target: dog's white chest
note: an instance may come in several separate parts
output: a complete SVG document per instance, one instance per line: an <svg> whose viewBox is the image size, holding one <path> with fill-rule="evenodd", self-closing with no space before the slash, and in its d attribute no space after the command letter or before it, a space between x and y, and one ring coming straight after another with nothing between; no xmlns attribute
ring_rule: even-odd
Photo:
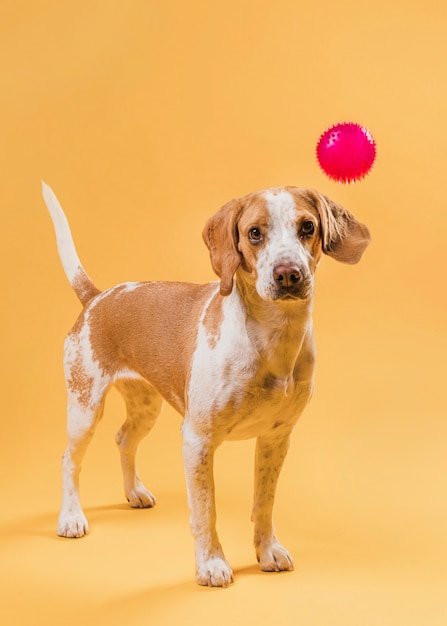
<svg viewBox="0 0 447 626"><path fill-rule="evenodd" d="M208 312L214 297L214 293L204 308L199 322L196 346L192 360L189 384L187 392L188 404L188 411L195 415L204 417L222 410L237 397L239 390L245 388L248 380L253 376L253 365L256 360L256 356L245 329L243 307L236 293L233 293L225 299L222 306L221 317L218 323L210 324Z"/></svg>
<svg viewBox="0 0 447 626"><path fill-rule="evenodd" d="M187 417L208 426L213 431L222 431L227 439L244 439L259 436L282 426L287 428L293 425L310 397L312 384L312 371L306 371L302 381L296 382L294 375L294 362L280 361L273 367L263 360L247 332L245 310L236 291L225 299L220 322L215 328L206 323L207 309L212 299L205 306L199 325L196 348L193 356L187 396Z"/></svg>

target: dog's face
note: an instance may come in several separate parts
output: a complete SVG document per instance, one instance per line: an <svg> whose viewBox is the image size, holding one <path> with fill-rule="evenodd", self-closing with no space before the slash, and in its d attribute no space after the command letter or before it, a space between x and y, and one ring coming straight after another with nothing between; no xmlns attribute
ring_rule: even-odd
<svg viewBox="0 0 447 626"><path fill-rule="evenodd" d="M210 250L213 267L221 279L221 295L228 295L232 291L233 277L237 271L237 278L255 290L261 299L269 301L282 301L305 300L312 297L314 288L314 273L323 252L343 262L357 263L370 241L369 230L343 208L316 192L292 187L284 187L256 192L228 203L214 216L208 220L203 233L205 241Z"/></svg>
<svg viewBox="0 0 447 626"><path fill-rule="evenodd" d="M319 216L315 208L304 198L285 190L270 190L263 193L256 193L247 199L237 225L238 237L238 250L241 256L241 271L246 273L245 279L254 283L257 292L263 300L289 300L310 298L313 292L314 272L322 253Z"/></svg>

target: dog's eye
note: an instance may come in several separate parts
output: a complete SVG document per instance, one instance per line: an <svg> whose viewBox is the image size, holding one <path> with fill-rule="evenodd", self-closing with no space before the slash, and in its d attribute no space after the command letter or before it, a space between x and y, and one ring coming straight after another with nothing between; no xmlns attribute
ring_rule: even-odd
<svg viewBox="0 0 447 626"><path fill-rule="evenodd" d="M250 229L248 233L248 237L251 243L256 244L262 242L263 238L261 231L258 227L254 227Z"/></svg>
<svg viewBox="0 0 447 626"><path fill-rule="evenodd" d="M300 233L301 238L310 237L314 234L315 230L315 226L313 222L309 220L305 220L302 224L301 226Z"/></svg>

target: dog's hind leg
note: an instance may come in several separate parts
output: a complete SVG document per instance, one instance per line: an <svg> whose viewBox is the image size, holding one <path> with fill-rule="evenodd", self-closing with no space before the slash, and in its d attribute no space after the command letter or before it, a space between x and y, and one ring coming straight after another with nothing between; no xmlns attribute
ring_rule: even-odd
<svg viewBox="0 0 447 626"><path fill-rule="evenodd" d="M151 430L161 410L163 400L159 393L149 384L142 380L121 379L116 381L115 385L125 400L127 412L127 418L116 436L116 441L119 449L124 482L125 495L132 507L137 508L148 508L154 506L156 502L154 495L146 489L139 476L136 467L136 454L140 442Z"/></svg>
<svg viewBox="0 0 447 626"><path fill-rule="evenodd" d="M62 459L62 504L58 524L58 535L65 537L81 537L88 533L88 523L81 506L79 495L79 476L81 468L81 463L86 451L87 447L93 436L95 428L103 413L105 397L105 390L100 402L94 408L84 406L76 394L69 393L68 404L68 416L67 425L68 443Z"/></svg>

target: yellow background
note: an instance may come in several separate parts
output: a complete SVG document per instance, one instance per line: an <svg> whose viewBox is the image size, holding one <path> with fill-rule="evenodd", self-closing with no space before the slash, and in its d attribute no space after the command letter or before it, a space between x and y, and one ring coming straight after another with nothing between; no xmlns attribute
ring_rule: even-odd
<svg viewBox="0 0 447 626"><path fill-rule="evenodd" d="M294 0L1 0L0 5L0 123L2 320L0 622L13 625L98 624L282 624L364 626L435 626L447 623L446 528L446 226L447 8L438 0L349 0L310 2ZM178 416L167 407L152 436L140 448L140 472L159 500L155 510L133 511L124 503L118 457L113 438L124 416L120 398L113 394L83 467L81 491L92 534L79 541L61 540L55 534L60 495L60 459L65 443L65 394L61 360L63 338L80 309L59 264L51 225L40 194L40 178L52 185L68 214L80 256L100 288L125 280L166 279L205 281L214 278L200 234L205 219L229 199L266 186L288 184L314 187L334 198L370 226L374 241L360 265L347 268L326 257L318 273L315 321L318 352L317 389L313 400L295 432L278 493L275 521L280 537L295 556L296 570L289 575L259 574L252 549L251 506L253 442L226 444L217 457L218 522L222 541L237 581L225 592L196 587L182 467ZM369 178L353 186L341 186L326 179L315 164L314 151L319 134L331 124L346 119L368 125L378 144L378 160Z"/></svg>

